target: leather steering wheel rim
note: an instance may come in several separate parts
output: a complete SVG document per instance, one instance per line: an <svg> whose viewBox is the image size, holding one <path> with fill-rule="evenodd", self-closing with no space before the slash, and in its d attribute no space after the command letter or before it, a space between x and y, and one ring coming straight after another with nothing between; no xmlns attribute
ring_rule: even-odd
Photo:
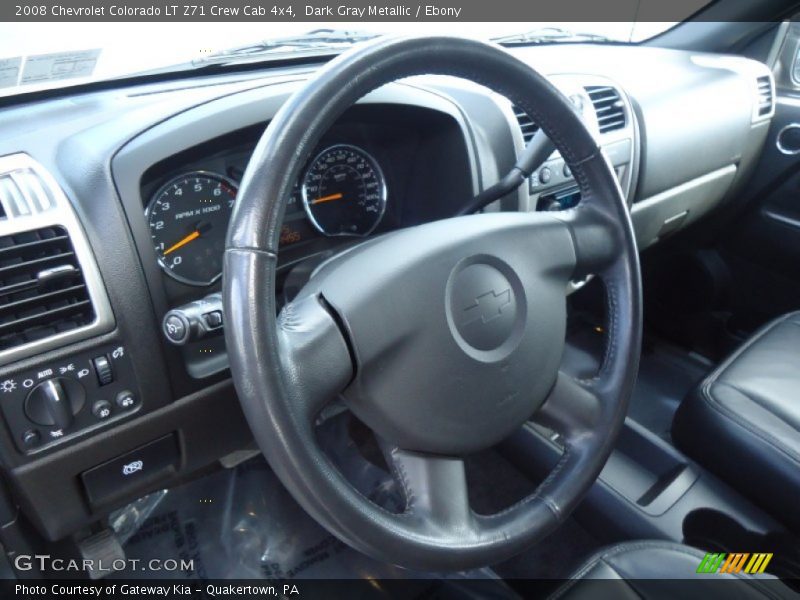
<svg viewBox="0 0 800 600"><path fill-rule="evenodd" d="M638 367L641 337L641 285L636 244L626 204L610 165L568 100L541 75L499 47L467 39L444 37L382 38L346 52L325 66L282 106L257 145L243 178L227 237L223 282L226 342L235 386L253 434L273 470L302 507L337 537L374 558L415 569L458 570L499 562L516 554L554 530L578 504L602 470L623 423ZM498 213L459 217L382 236L330 262L276 318L275 290L278 246L285 205L299 172L324 133L347 108L376 88L402 78L425 74L451 75L477 82L507 97L542 127L569 165L582 192L579 206L563 213ZM497 515L476 515L468 505L463 455L498 441L531 418L559 432L566 451L556 467L532 495ZM314 441L314 420L322 405L338 395L392 447L387 458L406 495L406 511L392 514L358 493L328 460ZM565 331L567 281L591 273L601 281L607 296L607 342L601 367L593 378L579 381L558 370ZM394 384L418 366L413 350L427 345L448 353L455 371L439 380L444 389L459 392L429 396L422 387L405 402ZM477 320L461 321L454 297L474 297L476 279L506 295L490 334L499 342L466 332ZM378 286L345 287L350 273L366 270L392 288L389 270L398 274L404 288L430 298L430 309L418 313L414 302L391 303ZM431 361L430 374L423 368L416 379L429 383L446 361ZM380 267L402 248L421 247L386 269ZM470 369L498 386L480 389L481 380L470 381ZM495 396L491 391L502 384L514 387ZM382 313L371 313L363 307L378 307ZM381 330L394 340L379 340Z"/></svg>

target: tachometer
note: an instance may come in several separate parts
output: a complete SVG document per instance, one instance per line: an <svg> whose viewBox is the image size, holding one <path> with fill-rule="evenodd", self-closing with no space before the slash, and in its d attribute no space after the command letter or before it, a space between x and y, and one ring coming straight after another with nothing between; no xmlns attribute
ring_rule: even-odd
<svg viewBox="0 0 800 600"><path fill-rule="evenodd" d="M221 276L226 232L237 191L235 184L223 176L212 173L198 171L185 174L171 180L158 190L147 207L146 214L156 254L160 265L166 272L177 280L190 285L209 285Z"/></svg>
<svg viewBox="0 0 800 600"><path fill-rule="evenodd" d="M352 145L340 144L324 149L311 163L304 177L301 190L304 207L311 222L323 234L331 236L366 236L377 227L385 211L387 191L383 175L376 161L365 151Z"/></svg>

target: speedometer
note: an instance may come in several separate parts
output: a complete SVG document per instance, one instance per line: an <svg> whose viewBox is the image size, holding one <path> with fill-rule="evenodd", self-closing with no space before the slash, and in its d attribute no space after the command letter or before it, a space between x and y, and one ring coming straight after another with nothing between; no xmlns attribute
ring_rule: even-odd
<svg viewBox="0 0 800 600"><path fill-rule="evenodd" d="M338 144L324 150L314 158L305 174L301 190L304 207L311 222L322 233L329 236L365 236L372 232L380 222L386 207L387 190L383 175L376 161L365 151L352 145Z"/></svg>
<svg viewBox="0 0 800 600"><path fill-rule="evenodd" d="M236 185L223 176L212 173L198 171L185 174L169 181L157 191L146 210L151 236L159 263L166 273L181 282L192 285L209 285L221 276L225 238L237 191Z"/></svg>

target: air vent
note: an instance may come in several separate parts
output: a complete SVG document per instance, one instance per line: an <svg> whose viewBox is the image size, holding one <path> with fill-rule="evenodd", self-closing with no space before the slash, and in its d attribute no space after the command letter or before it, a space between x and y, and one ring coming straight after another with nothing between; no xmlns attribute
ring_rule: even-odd
<svg viewBox="0 0 800 600"><path fill-rule="evenodd" d="M774 107L774 98L773 94L772 81L770 75L766 75L757 78L757 114L760 118L771 114Z"/></svg>
<svg viewBox="0 0 800 600"><path fill-rule="evenodd" d="M24 217L45 212L55 207L55 199L43 183L38 175L31 169L19 169L0 176L0 206L2 210L1 218L12 217Z"/></svg>
<svg viewBox="0 0 800 600"><path fill-rule="evenodd" d="M606 133L626 127L626 119L624 105L619 93L613 86L587 86L585 89L589 96L594 107L596 113L600 134Z"/></svg>
<svg viewBox="0 0 800 600"><path fill-rule="evenodd" d="M78 260L66 228L59 226L52 226L0 237L0 351L5 350L88 325L94 321L95 313Z"/></svg>
<svg viewBox="0 0 800 600"><path fill-rule="evenodd" d="M530 141L539 129L539 126L529 117L525 111L516 106L512 106L513 111L522 133L523 138L526 144Z"/></svg>

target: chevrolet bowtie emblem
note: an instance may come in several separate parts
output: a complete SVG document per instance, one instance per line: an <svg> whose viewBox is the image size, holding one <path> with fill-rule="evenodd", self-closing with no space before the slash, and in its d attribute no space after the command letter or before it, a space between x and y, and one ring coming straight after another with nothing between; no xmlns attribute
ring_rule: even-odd
<svg viewBox="0 0 800 600"><path fill-rule="evenodd" d="M463 325L467 325L480 320L485 324L501 316L505 307L511 304L511 289L507 288L499 293L494 290L489 291L476 297L473 303L465 308L463 313L464 315Z"/></svg>

